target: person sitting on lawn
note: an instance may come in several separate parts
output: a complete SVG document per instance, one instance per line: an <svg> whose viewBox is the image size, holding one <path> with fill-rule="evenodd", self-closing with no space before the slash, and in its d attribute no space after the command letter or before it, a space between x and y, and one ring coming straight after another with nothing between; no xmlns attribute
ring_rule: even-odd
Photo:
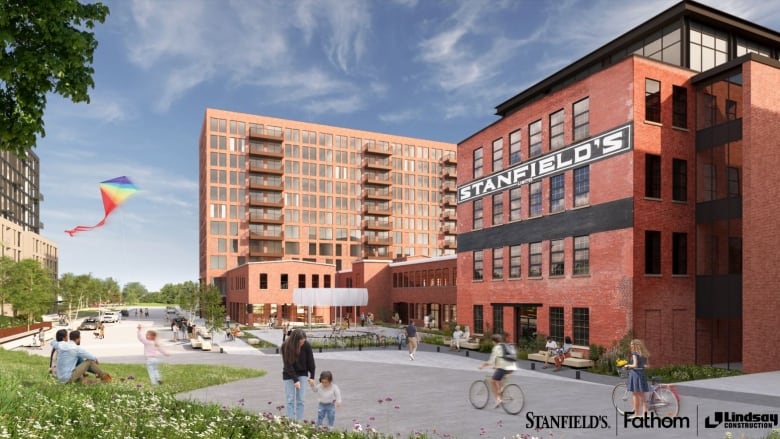
<svg viewBox="0 0 780 439"><path fill-rule="evenodd" d="M57 379L62 383L90 383L93 381L84 379L87 372L93 372L101 382L110 382L112 378L99 367L99 362L96 356L88 352L79 346L80 338L80 331L74 330L69 335L70 341L52 341L52 348L57 350L57 358L56 362L57 372ZM84 360L79 364L79 359Z"/></svg>

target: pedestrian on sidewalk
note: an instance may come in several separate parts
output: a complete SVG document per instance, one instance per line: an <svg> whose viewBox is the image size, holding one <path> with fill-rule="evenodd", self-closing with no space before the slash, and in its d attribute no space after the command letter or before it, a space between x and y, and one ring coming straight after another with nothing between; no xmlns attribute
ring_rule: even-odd
<svg viewBox="0 0 780 439"><path fill-rule="evenodd" d="M414 354L416 353L418 345L418 340L417 329L413 319L411 319L409 324L405 329L408 347L409 356L411 361L415 360L414 359Z"/></svg>
<svg viewBox="0 0 780 439"><path fill-rule="evenodd" d="M312 349L307 340L305 332L300 329L294 329L282 345L281 351L283 362L283 376L286 398L286 409L287 417L299 421L303 419L305 388L302 383L308 381L309 385L314 384L315 368L316 368Z"/></svg>
<svg viewBox="0 0 780 439"><path fill-rule="evenodd" d="M160 359L162 355L169 355L158 343L156 330L147 330L144 337L142 337L142 331L143 327L140 323L137 328L138 329L137 336L138 340L144 345L144 354L146 361L147 370L150 380L152 386L156 386L162 383L162 378L159 369Z"/></svg>
<svg viewBox="0 0 780 439"><path fill-rule="evenodd" d="M323 371L320 375L319 384L310 383L311 390L317 394L318 402L317 426L322 424L326 417L329 427L333 427L335 419L335 409L341 406L341 393L339 388L333 382L333 377L331 371Z"/></svg>

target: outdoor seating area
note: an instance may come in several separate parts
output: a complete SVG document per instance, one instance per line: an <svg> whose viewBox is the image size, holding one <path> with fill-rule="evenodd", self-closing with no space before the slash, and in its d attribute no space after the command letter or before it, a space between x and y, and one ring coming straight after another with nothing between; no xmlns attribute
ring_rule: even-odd
<svg viewBox="0 0 780 439"><path fill-rule="evenodd" d="M571 356L564 360L563 365L573 368L588 368L593 367L594 364L592 360L584 358L584 354L582 351L572 350L571 352ZM546 351L542 350L537 353L528 354L528 360L543 362L545 361L545 357ZM552 363L552 357L551 355L548 361Z"/></svg>

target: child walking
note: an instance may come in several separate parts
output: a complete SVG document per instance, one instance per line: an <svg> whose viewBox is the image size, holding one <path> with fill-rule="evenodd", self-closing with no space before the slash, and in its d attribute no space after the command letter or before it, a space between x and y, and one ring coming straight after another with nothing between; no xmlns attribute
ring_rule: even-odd
<svg viewBox="0 0 780 439"><path fill-rule="evenodd" d="M318 402L317 425L322 425L324 419L327 417L328 427L333 427L335 419L335 409L341 405L341 398L340 389L333 382L333 374L329 371L324 371L320 373L319 384L310 383L312 391L317 394Z"/></svg>
<svg viewBox="0 0 780 439"><path fill-rule="evenodd" d="M146 360L147 369L150 380L152 386L156 386L162 383L159 367L160 359L161 355L170 355L162 349L157 340L157 335L156 331L152 330L147 331L144 338L141 334L143 326L139 323L137 335L138 339L144 346L144 353Z"/></svg>

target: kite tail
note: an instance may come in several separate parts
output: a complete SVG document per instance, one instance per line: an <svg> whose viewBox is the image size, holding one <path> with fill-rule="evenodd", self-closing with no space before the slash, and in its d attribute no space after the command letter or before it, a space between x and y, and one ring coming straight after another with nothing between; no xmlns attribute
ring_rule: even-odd
<svg viewBox="0 0 780 439"><path fill-rule="evenodd" d="M68 235L73 236L77 233L82 231L86 231L103 226L105 223L108 215L106 215L100 222L93 226L85 226L81 225L69 230L66 230L65 233L70 234Z"/></svg>

